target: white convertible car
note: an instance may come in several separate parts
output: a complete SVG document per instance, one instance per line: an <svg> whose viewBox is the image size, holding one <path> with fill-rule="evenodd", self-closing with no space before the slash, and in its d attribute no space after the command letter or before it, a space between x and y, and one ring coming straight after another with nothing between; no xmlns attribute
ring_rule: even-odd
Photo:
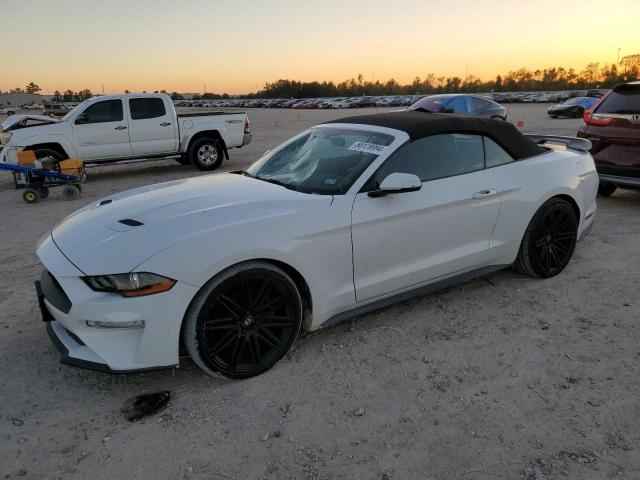
<svg viewBox="0 0 640 480"><path fill-rule="evenodd" d="M312 330L418 295L506 267L543 279L560 273L570 260L577 241L589 231L595 215L598 178L587 140L564 137L525 137L512 125L502 121L415 112L395 112L351 117L313 127L268 153L245 171L207 175L140 188L103 198L68 216L40 241L37 252L46 270L36 284L41 310L51 337L61 351L63 363L117 373L178 366L180 343L202 369L238 379L266 371L285 355L301 329ZM548 148L549 140L565 148Z"/></svg>

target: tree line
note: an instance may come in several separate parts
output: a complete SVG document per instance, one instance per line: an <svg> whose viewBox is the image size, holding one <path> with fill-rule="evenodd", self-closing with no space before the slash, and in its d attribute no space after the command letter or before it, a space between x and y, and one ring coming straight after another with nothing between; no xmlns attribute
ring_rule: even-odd
<svg viewBox="0 0 640 480"><path fill-rule="evenodd" d="M266 84L264 88L251 96L261 98L304 98L327 97L349 97L367 95L408 95L437 93L482 92L550 91L601 88L608 88L618 84L640 79L640 53L623 57L618 64L608 64L590 63L579 73L574 68L555 67L531 71L524 67L503 75L497 75L493 80L483 81L473 75L469 75L466 79L457 76L445 77L429 73L424 78L416 77L412 83L402 85L393 78L385 82L365 80L362 74L337 84L331 81L302 82L294 80L282 79Z"/></svg>
<svg viewBox="0 0 640 480"><path fill-rule="evenodd" d="M553 91L599 88L609 88L617 84L640 80L640 53L623 57L618 64L609 64L589 63L583 70L578 72L573 68L555 67L531 70L524 67L484 82L472 74L463 79L457 76L448 77L440 76L430 73L423 78L417 77L409 84L401 84L393 78L385 82L375 81L366 81L363 74L336 84L332 81L320 81L304 82L287 79L281 79L271 83L266 83L263 89L245 96L251 98L305 98L328 97L350 97L366 95L409 95L439 93L482 92ZM69 89L62 92L55 90L53 97L53 101L66 102L80 102L95 95L88 89L74 91ZM42 90L36 83L31 82L23 88L17 87L5 93L37 93ZM192 96L194 100L205 100L231 98L229 94L209 93ZM169 94L173 100L182 100L184 96L177 92L168 93L165 89L152 92ZM123 93L131 93L128 89Z"/></svg>

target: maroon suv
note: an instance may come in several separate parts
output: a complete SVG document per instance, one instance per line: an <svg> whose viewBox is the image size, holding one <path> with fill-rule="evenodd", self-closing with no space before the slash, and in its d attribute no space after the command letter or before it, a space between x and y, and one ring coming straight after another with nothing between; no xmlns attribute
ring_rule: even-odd
<svg viewBox="0 0 640 480"><path fill-rule="evenodd" d="M584 113L584 125L578 130L578 137L587 138L592 142L591 154L594 158L600 179L599 193L604 196L610 196L618 187L636 189L640 189L640 81L626 84L618 85L589 111Z"/></svg>

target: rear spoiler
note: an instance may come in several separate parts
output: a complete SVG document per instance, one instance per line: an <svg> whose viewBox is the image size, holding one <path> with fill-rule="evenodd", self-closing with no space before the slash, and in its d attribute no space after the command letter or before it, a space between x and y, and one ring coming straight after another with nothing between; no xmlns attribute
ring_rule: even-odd
<svg viewBox="0 0 640 480"><path fill-rule="evenodd" d="M553 143L559 143L564 144L567 149L569 149L581 152L588 152L592 147L591 141L587 139L574 137L551 135L529 134L525 134L525 136L535 143L538 144L544 144L548 142Z"/></svg>

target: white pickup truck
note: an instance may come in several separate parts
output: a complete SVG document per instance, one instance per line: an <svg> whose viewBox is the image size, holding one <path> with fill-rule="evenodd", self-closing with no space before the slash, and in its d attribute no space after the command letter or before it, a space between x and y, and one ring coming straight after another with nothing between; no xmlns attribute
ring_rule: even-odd
<svg viewBox="0 0 640 480"><path fill-rule="evenodd" d="M214 170L219 167L224 157L228 158L228 149L249 144L252 138L249 122L246 113L220 112L189 114L177 114L169 96L164 94L127 94L123 95L93 97L81 103L60 120L38 115L13 115L3 123L0 132L0 161L17 163L17 150L33 150L38 158L49 156L60 158L81 158L87 163L119 162L153 158L175 157L182 164L192 163L201 170Z"/></svg>

